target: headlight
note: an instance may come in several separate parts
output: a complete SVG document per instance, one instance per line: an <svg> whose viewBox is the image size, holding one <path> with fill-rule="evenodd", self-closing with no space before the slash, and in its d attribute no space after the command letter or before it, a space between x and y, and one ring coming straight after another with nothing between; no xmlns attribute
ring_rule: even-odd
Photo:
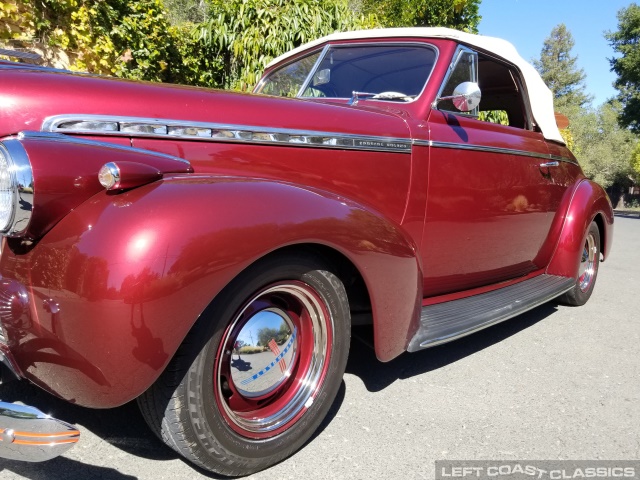
<svg viewBox="0 0 640 480"><path fill-rule="evenodd" d="M0 143L0 235L16 237L25 233L32 215L33 203L33 178L32 169L26 151L20 142L16 139L11 138Z"/></svg>

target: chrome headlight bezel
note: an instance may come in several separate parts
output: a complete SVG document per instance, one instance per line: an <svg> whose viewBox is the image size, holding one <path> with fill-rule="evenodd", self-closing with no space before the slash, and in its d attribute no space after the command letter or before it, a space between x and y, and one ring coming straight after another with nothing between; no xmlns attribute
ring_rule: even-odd
<svg viewBox="0 0 640 480"><path fill-rule="evenodd" d="M34 191L34 181L32 167L27 153L21 142L15 138L9 138L0 142L0 153L7 165L7 174L9 178L10 184L6 191L10 199L11 204L8 208L7 219L0 227L0 234L9 237L19 237L25 234L29 226L33 211Z"/></svg>

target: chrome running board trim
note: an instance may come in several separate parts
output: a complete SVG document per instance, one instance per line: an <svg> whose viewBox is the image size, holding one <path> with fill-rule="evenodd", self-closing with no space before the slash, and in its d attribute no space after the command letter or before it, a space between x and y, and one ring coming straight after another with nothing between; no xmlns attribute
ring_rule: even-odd
<svg viewBox="0 0 640 480"><path fill-rule="evenodd" d="M409 343L407 350L412 352L442 344L470 334L521 314L553 299L571 289L575 284L575 279L571 278L543 274L510 286L466 298L423 307L421 314L419 329Z"/></svg>

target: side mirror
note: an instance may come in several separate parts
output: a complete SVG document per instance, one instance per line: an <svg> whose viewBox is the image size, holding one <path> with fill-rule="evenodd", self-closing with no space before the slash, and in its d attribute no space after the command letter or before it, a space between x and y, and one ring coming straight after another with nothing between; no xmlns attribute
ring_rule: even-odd
<svg viewBox="0 0 640 480"><path fill-rule="evenodd" d="M463 112L471 112L479 106L481 99L481 92L477 83L473 82L463 82L456 87L453 92L453 95L444 97L440 97L436 99L432 108L436 108L438 103L445 100L450 100L457 109Z"/></svg>

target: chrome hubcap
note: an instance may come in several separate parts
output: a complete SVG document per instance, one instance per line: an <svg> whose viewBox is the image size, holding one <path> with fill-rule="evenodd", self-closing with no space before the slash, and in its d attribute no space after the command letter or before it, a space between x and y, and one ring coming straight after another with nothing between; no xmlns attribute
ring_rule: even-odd
<svg viewBox="0 0 640 480"><path fill-rule="evenodd" d="M593 234L588 234L584 246L579 268L578 280L581 291L586 292L591 285L595 276L596 270L598 250Z"/></svg>
<svg viewBox="0 0 640 480"><path fill-rule="evenodd" d="M234 352L238 358L231 358L231 378L239 393L246 397L259 397L270 393L291 376L291 370L294 363L297 344L296 330L286 313L279 309L274 308L261 311L250 317L240 331L234 344ZM244 359L241 357L244 350Z"/></svg>
<svg viewBox="0 0 640 480"><path fill-rule="evenodd" d="M272 285L258 293L246 303L226 330L216 358L214 385L215 400L229 427L243 436L259 439L277 435L295 423L312 404L326 372L330 357L333 327L331 316L320 296L308 285L302 282L290 281Z"/></svg>

